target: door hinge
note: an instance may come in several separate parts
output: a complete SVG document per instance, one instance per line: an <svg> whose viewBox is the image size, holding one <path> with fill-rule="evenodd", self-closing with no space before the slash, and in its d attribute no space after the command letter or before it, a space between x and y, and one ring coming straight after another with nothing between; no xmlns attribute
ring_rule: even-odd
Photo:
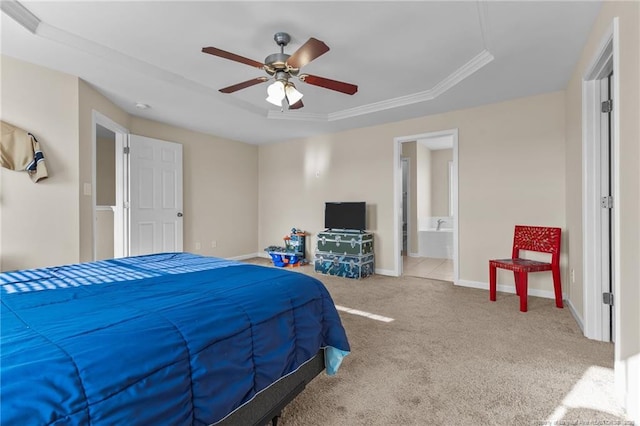
<svg viewBox="0 0 640 426"><path fill-rule="evenodd" d="M612 209L613 205L613 200L612 196L603 196L605 197L601 197L601 207L604 208L608 209Z"/></svg>
<svg viewBox="0 0 640 426"><path fill-rule="evenodd" d="M603 294L603 303L607 305L613 306L614 303L613 294L614 293L606 292L604 293Z"/></svg>
<svg viewBox="0 0 640 426"><path fill-rule="evenodd" d="M604 113L609 113L612 111L613 107L612 101L610 98L609 100L603 101L601 104L601 112Z"/></svg>
<svg viewBox="0 0 640 426"><path fill-rule="evenodd" d="M124 154L129 154L130 152L130 147L124 147Z"/></svg>

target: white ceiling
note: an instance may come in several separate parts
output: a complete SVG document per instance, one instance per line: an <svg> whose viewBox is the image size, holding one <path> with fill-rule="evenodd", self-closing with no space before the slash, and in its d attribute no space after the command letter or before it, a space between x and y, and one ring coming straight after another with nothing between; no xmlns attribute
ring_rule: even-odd
<svg viewBox="0 0 640 426"><path fill-rule="evenodd" d="M564 89L601 5L600 1L541 2L537 1L353 2L270 1L196 2L178 1L132 2L124 1L42 2L2 0L1 53L80 77L130 114L256 145L400 120ZM279 31L288 32L293 39L284 52L291 54L311 36L323 41L332 49L303 68L303 72L359 85L358 93L351 96L296 81L306 107L295 111L283 111L265 101L267 82L230 94L221 94L217 89L267 74L249 66L200 52L203 46L212 46L261 62L270 54L280 51L272 36ZM22 5L38 19L31 21L34 34L7 15L8 9L19 10ZM152 106L147 110L135 109L136 101Z"/></svg>

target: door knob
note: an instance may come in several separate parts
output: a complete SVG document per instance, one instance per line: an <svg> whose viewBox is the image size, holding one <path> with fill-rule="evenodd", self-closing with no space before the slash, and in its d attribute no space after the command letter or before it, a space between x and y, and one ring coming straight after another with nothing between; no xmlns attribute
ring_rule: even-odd
<svg viewBox="0 0 640 426"><path fill-rule="evenodd" d="M178 212L177 215L177 217L183 217L183 213L182 212Z"/></svg>

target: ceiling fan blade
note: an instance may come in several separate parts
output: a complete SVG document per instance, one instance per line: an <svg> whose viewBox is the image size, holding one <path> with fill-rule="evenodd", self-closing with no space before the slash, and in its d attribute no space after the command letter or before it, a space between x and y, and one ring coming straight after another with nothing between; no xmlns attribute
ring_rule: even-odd
<svg viewBox="0 0 640 426"><path fill-rule="evenodd" d="M206 53L223 58L238 62L258 68L263 70L264 64L245 57L228 52L223 50L212 47L206 47L202 48L202 53Z"/></svg>
<svg viewBox="0 0 640 426"><path fill-rule="evenodd" d="M269 79L266 77L260 77L253 79L249 80L230 86L224 88L219 90L220 92L225 93L230 93L261 83L266 81Z"/></svg>
<svg viewBox="0 0 640 426"><path fill-rule="evenodd" d="M289 109L299 109L303 107L304 105L302 101L302 100L297 101L299 102L294 103L294 104L289 106Z"/></svg>
<svg viewBox="0 0 640 426"><path fill-rule="evenodd" d="M299 79L305 83L329 89L351 95L355 94L358 90L358 86L352 84L312 75L307 74L299 75Z"/></svg>
<svg viewBox="0 0 640 426"><path fill-rule="evenodd" d="M295 52L291 55L287 61L287 65L293 68L300 68L330 50L328 46L323 42L314 38L311 38Z"/></svg>

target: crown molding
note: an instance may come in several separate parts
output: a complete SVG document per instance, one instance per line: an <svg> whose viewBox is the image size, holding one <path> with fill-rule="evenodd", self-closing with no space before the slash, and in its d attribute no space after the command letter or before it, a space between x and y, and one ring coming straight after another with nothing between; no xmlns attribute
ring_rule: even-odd
<svg viewBox="0 0 640 426"><path fill-rule="evenodd" d="M289 111L284 114L270 110L267 116L270 119L295 120L324 121L336 121L396 108L432 100L441 95L468 77L494 60L494 56L489 51L485 49L469 61L457 69L431 89L425 91L360 106L327 114L311 114L295 111Z"/></svg>
<svg viewBox="0 0 640 426"><path fill-rule="evenodd" d="M434 98L439 96L447 91L465 79L491 62L496 58L487 50L485 49L465 64L459 68L431 89Z"/></svg>
<svg viewBox="0 0 640 426"><path fill-rule="evenodd" d="M486 1L478 0L477 5L478 14L480 29L481 34L485 50L491 50L490 41L488 35L489 20L488 13L488 2Z"/></svg>
<svg viewBox="0 0 640 426"><path fill-rule="evenodd" d="M412 94L366 105L336 112L328 114L328 120L333 121L345 119L389 109L396 108L432 100L438 97L486 65L495 59L488 50L484 50L445 78L432 88L428 90Z"/></svg>
<svg viewBox="0 0 640 426"><path fill-rule="evenodd" d="M307 114L299 112L291 112L286 115L269 112L268 118L273 119L298 120L321 121L336 121L373 113L381 111L433 100L494 60L494 56L489 52L488 21L488 5L486 1L478 0L477 5L478 17L481 36L484 49L477 55L456 70L429 90L360 106L327 114Z"/></svg>
<svg viewBox="0 0 640 426"><path fill-rule="evenodd" d="M35 15L19 2L14 0L2 0L0 3L0 9L19 24L35 35L41 23L41 20L35 16Z"/></svg>

